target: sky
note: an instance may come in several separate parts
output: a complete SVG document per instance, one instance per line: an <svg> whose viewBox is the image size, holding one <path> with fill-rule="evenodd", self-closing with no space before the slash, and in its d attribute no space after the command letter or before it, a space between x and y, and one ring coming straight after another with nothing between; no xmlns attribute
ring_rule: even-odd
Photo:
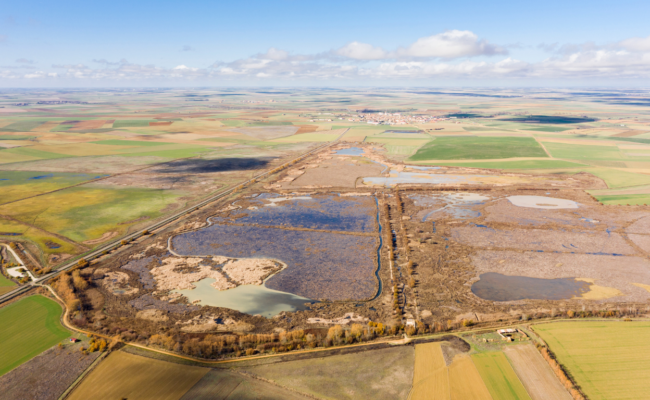
<svg viewBox="0 0 650 400"><path fill-rule="evenodd" d="M260 86L501 86L553 86L648 87L650 80L650 1L626 0L464 1L307 1L293 0L185 1L116 0L112 2L5 0L0 8L0 88L27 87L139 87Z"/></svg>

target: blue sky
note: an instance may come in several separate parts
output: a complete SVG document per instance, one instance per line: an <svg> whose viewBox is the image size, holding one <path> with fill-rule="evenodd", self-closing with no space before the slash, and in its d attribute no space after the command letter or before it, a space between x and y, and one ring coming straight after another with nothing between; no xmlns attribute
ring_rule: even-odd
<svg viewBox="0 0 650 400"><path fill-rule="evenodd" d="M326 2L284 0L250 1L114 1L110 2L22 0L4 3L0 10L0 87L47 86L95 86L300 85L322 84L347 86L368 85L560 85L644 85L650 76L650 1L592 1L572 0L533 2L511 1L413 1L391 2L384 1Z"/></svg>

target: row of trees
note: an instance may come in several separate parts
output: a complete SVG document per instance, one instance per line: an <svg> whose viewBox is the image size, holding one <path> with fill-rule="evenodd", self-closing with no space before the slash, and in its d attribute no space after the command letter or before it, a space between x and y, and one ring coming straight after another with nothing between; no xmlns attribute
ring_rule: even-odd
<svg viewBox="0 0 650 400"><path fill-rule="evenodd" d="M65 272L58 277L52 284L53 287L66 304L68 308L72 313L73 321L78 317L82 310L82 304L77 294L79 292L86 290L90 284L81 276L79 270L73 270L72 273Z"/></svg>
<svg viewBox="0 0 650 400"><path fill-rule="evenodd" d="M565 386L575 400L585 400L585 398L579 389L569 377L565 370L557 361L554 354L546 347L538 344L537 347L543 357L549 364L556 375L559 379L561 383Z"/></svg>

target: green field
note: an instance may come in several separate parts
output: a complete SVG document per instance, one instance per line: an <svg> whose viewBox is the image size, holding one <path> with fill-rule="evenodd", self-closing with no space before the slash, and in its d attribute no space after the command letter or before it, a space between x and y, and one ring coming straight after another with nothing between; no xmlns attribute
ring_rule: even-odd
<svg viewBox="0 0 650 400"><path fill-rule="evenodd" d="M494 399L505 400L517 400L522 399L529 400L531 399L509 362L504 353L500 352L490 352L475 354L471 356L474 363L489 391Z"/></svg>
<svg viewBox="0 0 650 400"><path fill-rule="evenodd" d="M557 169L580 168L586 165L559 160L519 160L517 161L496 161L492 162L488 161L482 162L453 162L431 163L420 163L424 165L453 166L474 168L497 169Z"/></svg>
<svg viewBox="0 0 650 400"><path fill-rule="evenodd" d="M27 161L43 159L52 159L69 157L70 156L30 148L28 147L20 147L14 148L0 150L0 164L15 162Z"/></svg>
<svg viewBox="0 0 650 400"><path fill-rule="evenodd" d="M114 230L123 233L128 225L122 223L144 217L154 218L160 216L160 210L183 195L170 190L164 190L133 188L117 189L113 187L109 188L91 187L75 187L44 195L24 200L0 207L0 214L9 215L21 221L30 222L47 231L58 233L78 242L99 237L105 232Z"/></svg>
<svg viewBox="0 0 650 400"><path fill-rule="evenodd" d="M26 132L31 130L43 124L46 121L26 120L12 123L1 128L0 127L0 132Z"/></svg>
<svg viewBox="0 0 650 400"><path fill-rule="evenodd" d="M521 157L548 157L543 148L538 144L534 138L526 137L439 137L434 140L426 144L417 151L409 160L413 161L432 160L493 159L497 159Z"/></svg>
<svg viewBox="0 0 650 400"><path fill-rule="evenodd" d="M550 142L543 142L546 149L550 152L553 157L562 159L577 160L601 160L612 161L624 160L625 158L616 146L583 145L562 143Z"/></svg>
<svg viewBox="0 0 650 400"><path fill-rule="evenodd" d="M56 344L70 335L60 324L59 319L62 312L61 306L52 300L39 295L35 295L21 300L0 309L0 362L0 375L4 374Z"/></svg>
<svg viewBox="0 0 650 400"><path fill-rule="evenodd" d="M119 145L126 146L141 147L156 146L173 144L174 143L158 142L140 141L120 140L114 139L116 140L107 140L92 142L96 144L111 145Z"/></svg>
<svg viewBox="0 0 650 400"><path fill-rule="evenodd" d="M560 363L567 368L578 384L591 400L608 399L635 399L648 398L647 384L650 380L650 322L596 321L567 321L554 323L536 325L534 329L546 342L551 350L555 353Z"/></svg>
<svg viewBox="0 0 650 400"><path fill-rule="evenodd" d="M597 168L591 168L584 171L590 173L604 180L608 187L613 189L626 187L647 185L650 184L650 175L625 171L619 169Z"/></svg>
<svg viewBox="0 0 650 400"><path fill-rule="evenodd" d="M595 198L600 202L607 205L645 205L650 204L650 194L622 194L618 195L594 195Z"/></svg>
<svg viewBox="0 0 650 400"><path fill-rule="evenodd" d="M14 289L17 285L12 281L7 278L2 274L0 274L0 295L1 295L10 291Z"/></svg>
<svg viewBox="0 0 650 400"><path fill-rule="evenodd" d="M38 171L0 171L0 204L2 204L24 198L74 185L97 178L97 174L54 173Z"/></svg>

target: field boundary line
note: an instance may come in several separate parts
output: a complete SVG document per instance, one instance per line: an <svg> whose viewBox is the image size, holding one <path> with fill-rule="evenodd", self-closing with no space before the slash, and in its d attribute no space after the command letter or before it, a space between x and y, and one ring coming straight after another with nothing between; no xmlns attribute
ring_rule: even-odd
<svg viewBox="0 0 650 400"><path fill-rule="evenodd" d="M285 390L292 392L311 399L317 400L321 400L321 398L315 396L310 394L304 393L295 389L282 385L274 381L260 376L247 371L240 370L236 370L235 373L254 379L264 382Z"/></svg>

